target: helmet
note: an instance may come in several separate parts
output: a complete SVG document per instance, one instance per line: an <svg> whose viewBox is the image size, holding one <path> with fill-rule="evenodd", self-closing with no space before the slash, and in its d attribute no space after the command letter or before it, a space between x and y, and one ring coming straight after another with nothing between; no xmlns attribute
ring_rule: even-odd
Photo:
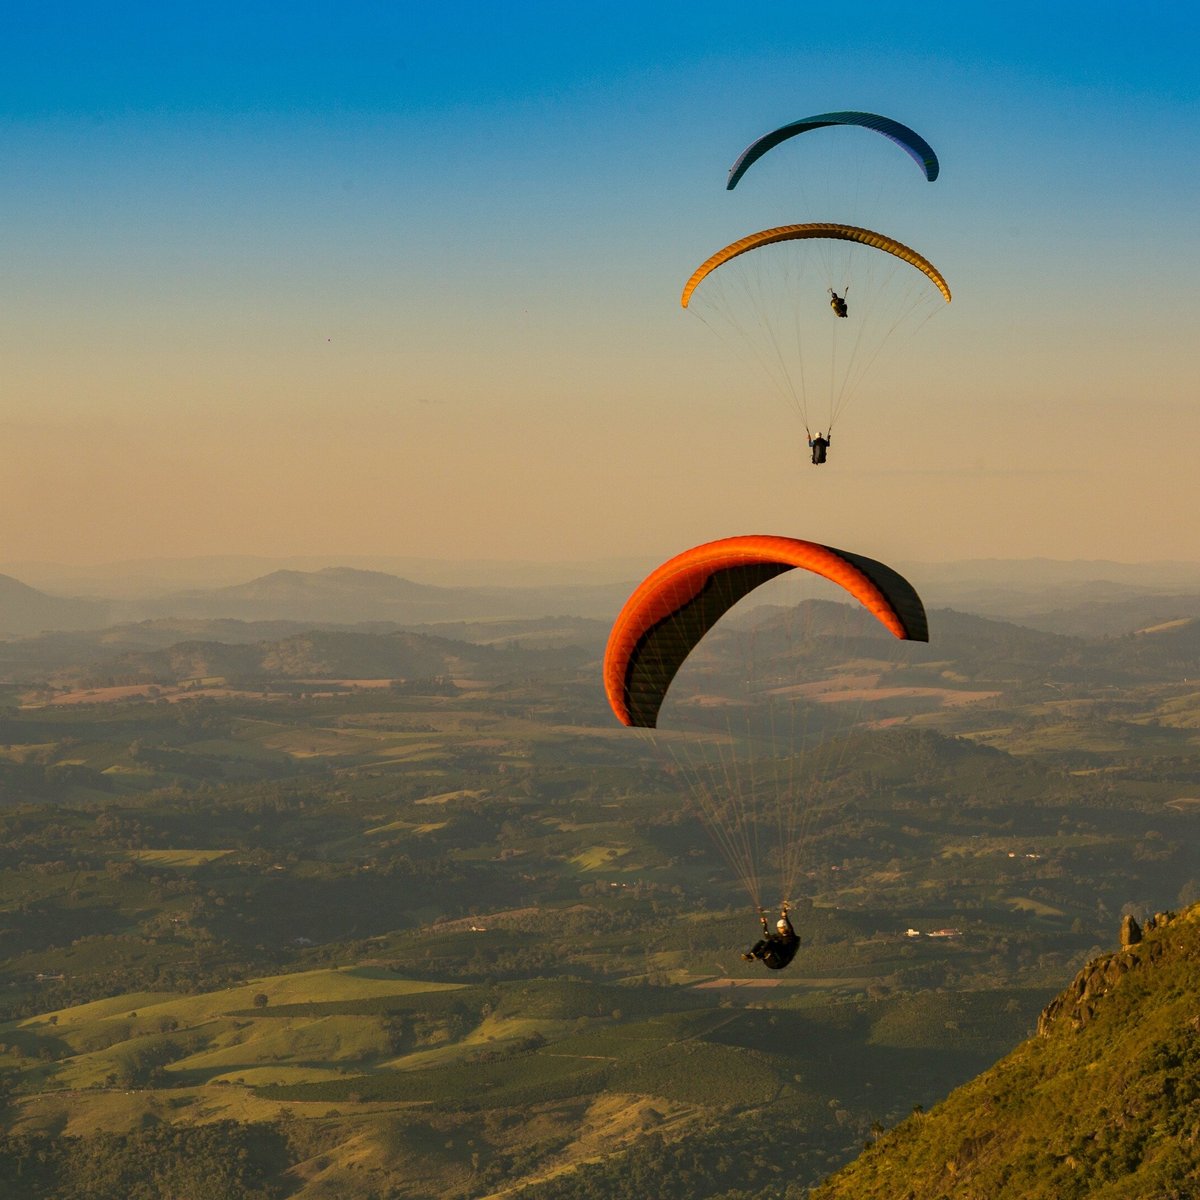
<svg viewBox="0 0 1200 1200"><path fill-rule="evenodd" d="M778 921L776 927L778 932L782 934L788 933L790 930L790 926L788 920L782 916Z"/></svg>

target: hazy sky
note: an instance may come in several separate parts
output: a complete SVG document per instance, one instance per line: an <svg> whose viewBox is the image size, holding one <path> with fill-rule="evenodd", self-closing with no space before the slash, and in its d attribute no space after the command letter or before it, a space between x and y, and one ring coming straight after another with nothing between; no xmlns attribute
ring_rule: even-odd
<svg viewBox="0 0 1200 1200"><path fill-rule="evenodd" d="M800 535L897 561L981 557L1199 559L1200 303L1200 11L1191 5L1067 4L527 3L59 3L14 0L0 42L0 410L6 464L0 476L0 558L77 562L232 553L572 559L667 555L701 540L750 531ZM677 303L681 283L712 250L756 228L805 219L769 171L726 193L726 168L746 143L775 124L832 108L886 112L919 129L940 152L942 177L930 186L898 155L895 234L926 252L953 283L955 302L894 355L842 421L829 466L806 466L802 426L766 383Z"/></svg>

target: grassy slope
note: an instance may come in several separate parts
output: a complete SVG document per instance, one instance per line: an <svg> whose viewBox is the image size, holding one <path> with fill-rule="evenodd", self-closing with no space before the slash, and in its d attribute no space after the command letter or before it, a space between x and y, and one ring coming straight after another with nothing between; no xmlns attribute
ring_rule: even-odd
<svg viewBox="0 0 1200 1200"><path fill-rule="evenodd" d="M1065 995L1065 1009L1041 1036L1029 1040L987 1072L957 1090L928 1114L914 1114L812 1194L814 1200L1010 1200L1182 1200L1200 1193L1200 1011L1196 998L1200 975L1200 906L1194 906L1132 947L1089 965ZM1087 1012L1076 1003L1085 983Z"/></svg>
<svg viewBox="0 0 1200 1200"><path fill-rule="evenodd" d="M279 1019L253 1008L255 996L266 995L269 1004L281 1005L357 1001L408 995L414 992L455 990L453 985L372 978L369 973L350 970L320 970L259 979L242 986L194 996L159 993L132 994L79 1006L0 1026L0 1041L24 1049L26 1063L40 1042L53 1045L58 1056L53 1068L41 1068L47 1086L54 1090L104 1087L134 1052L149 1052L168 1044L181 1048L196 1043L194 1053L172 1052L167 1071L181 1073L180 1080L213 1080L242 1068L259 1070L281 1063L293 1068L270 1078L311 1080L327 1077L333 1064L387 1053L378 1017L354 1019L325 1014ZM265 1014L256 1021L247 1011ZM9 1052L10 1066L20 1065Z"/></svg>

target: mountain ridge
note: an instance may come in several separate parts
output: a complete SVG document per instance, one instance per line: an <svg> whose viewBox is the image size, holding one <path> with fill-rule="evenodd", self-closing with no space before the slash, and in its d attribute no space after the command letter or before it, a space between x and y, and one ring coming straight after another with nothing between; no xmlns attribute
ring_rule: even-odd
<svg viewBox="0 0 1200 1200"><path fill-rule="evenodd" d="M245 578L261 560L214 560L215 580L140 574L147 564L131 564L128 576L74 574L24 564L31 585L12 575L0 577L0 632L21 635L48 629L74 630L154 619L302 620L348 624L383 620L405 625L467 620L528 618L557 614L611 620L644 571L625 562L586 569L574 563L557 578L550 569L458 570L417 562L409 575L373 569L354 560L304 570L292 564L297 560L262 560L274 569ZM1065 563L1049 560L901 565L931 608L954 608L1036 629L1070 635L1121 635L1153 623L1200 616L1200 568L1182 564ZM828 594L827 582L793 572L782 594L796 600Z"/></svg>

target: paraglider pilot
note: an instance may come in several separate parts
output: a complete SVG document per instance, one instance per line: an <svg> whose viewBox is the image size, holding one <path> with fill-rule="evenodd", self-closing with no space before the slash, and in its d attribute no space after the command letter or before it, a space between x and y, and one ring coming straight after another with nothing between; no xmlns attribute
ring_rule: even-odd
<svg viewBox="0 0 1200 1200"><path fill-rule="evenodd" d="M779 919L776 923L776 932L771 932L765 910L759 910L763 936L750 950L742 955L744 961L761 960L768 969L781 970L791 963L801 942L789 920L787 904L783 905Z"/></svg>
<svg viewBox="0 0 1200 1200"><path fill-rule="evenodd" d="M836 316L840 318L848 318L848 309L845 297L840 297L831 287L829 290L831 298L830 303L832 309Z"/></svg>
<svg viewBox="0 0 1200 1200"><path fill-rule="evenodd" d="M812 451L812 465L821 465L825 463L827 458L827 450L831 443L831 437L825 437L819 431L816 438L808 437L808 444Z"/></svg>

